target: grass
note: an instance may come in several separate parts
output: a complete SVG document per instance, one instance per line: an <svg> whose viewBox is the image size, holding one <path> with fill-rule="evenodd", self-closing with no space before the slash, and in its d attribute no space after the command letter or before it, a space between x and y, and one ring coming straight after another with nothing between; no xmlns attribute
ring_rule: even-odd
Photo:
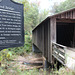
<svg viewBox="0 0 75 75"><path fill-rule="evenodd" d="M4 69L4 70L0 68L1 71L0 72L1 75L11 75L9 74L14 75L75 75L75 73L71 72L63 72L55 71L51 71L49 74L47 71L43 70L36 70L38 69L30 70L26 71L28 70L21 70L17 68L7 69L8 70Z"/></svg>
<svg viewBox="0 0 75 75"><path fill-rule="evenodd" d="M9 74L14 75L75 75L75 73L68 69L64 67L62 67L58 70L57 68L51 68L47 70L42 69L44 68L39 69L27 70L24 68L19 68L20 65L16 66L13 66L19 63L17 62L13 63L13 61L9 60L4 60L1 62L0 71L0 75L11 75ZM14 57L17 58L17 57L13 56L12 60ZM17 54L17 56L18 56L18 55Z"/></svg>
<svg viewBox="0 0 75 75"><path fill-rule="evenodd" d="M17 68L20 66L15 67L7 65L2 65L0 68L0 75L11 75L9 74L14 75L75 75L75 73L71 71L67 72L65 69L61 71L55 70L51 70L49 74L48 71L46 71L42 69L38 70L38 69L29 70L21 69Z"/></svg>
<svg viewBox="0 0 75 75"><path fill-rule="evenodd" d="M10 61L19 56L25 56L27 54L31 52L32 46L32 40L30 36L29 35L25 35L25 42L24 47L19 47L13 48L5 49L1 51L0 52L0 75L75 75L75 73L71 71L66 69L67 68L61 67L60 71L59 69L58 71L57 68L53 69L51 67L49 71L47 71L45 70L41 68L42 69L40 69L26 70L25 68L21 68L20 70L19 66L21 65L15 66L13 65L17 64L17 62L13 63L13 61Z"/></svg>

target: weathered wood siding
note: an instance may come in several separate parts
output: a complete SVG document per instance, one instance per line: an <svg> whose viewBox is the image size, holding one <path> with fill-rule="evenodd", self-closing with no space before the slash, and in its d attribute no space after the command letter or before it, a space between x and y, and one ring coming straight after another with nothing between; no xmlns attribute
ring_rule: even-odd
<svg viewBox="0 0 75 75"><path fill-rule="evenodd" d="M56 18L60 18L71 19L75 19L75 7L74 9L63 12L54 16L56 16Z"/></svg>
<svg viewBox="0 0 75 75"><path fill-rule="evenodd" d="M57 22L69 22L67 23L71 22L75 22L73 21L75 18L75 9L72 9L67 11L51 16L50 16L36 27L32 32L33 38L33 44L34 44L41 50L43 54L50 63L52 63L52 42L56 42L56 26Z"/></svg>
<svg viewBox="0 0 75 75"><path fill-rule="evenodd" d="M50 50L51 42L50 44L51 39L50 34L50 19L48 19L42 23L35 29L34 29L32 34L33 36L33 44L34 44L41 50L43 54L50 63L51 59L50 61L51 56L50 54L51 54ZM49 59L48 60L48 58L49 58Z"/></svg>

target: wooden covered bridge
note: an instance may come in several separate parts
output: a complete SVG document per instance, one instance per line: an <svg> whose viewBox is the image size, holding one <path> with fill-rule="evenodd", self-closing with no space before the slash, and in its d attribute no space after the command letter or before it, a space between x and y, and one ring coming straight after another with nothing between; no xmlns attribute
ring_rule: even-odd
<svg viewBox="0 0 75 75"><path fill-rule="evenodd" d="M74 50L75 52L74 46L75 48L75 8L73 8L73 9L65 11L61 13L51 16L48 17L43 21L36 27L33 29L32 34L33 38L32 36L33 50L34 51L36 52L40 50L45 57L49 63L52 63L52 59L53 57L55 58L64 65L67 64L68 60L66 60L65 55L66 52L73 57L75 57L75 56L72 56L72 54L75 55L75 54Z"/></svg>

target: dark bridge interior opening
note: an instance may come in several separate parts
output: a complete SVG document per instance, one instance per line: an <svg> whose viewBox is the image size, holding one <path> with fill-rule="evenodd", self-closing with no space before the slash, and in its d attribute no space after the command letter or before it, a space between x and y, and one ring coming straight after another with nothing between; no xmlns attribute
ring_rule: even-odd
<svg viewBox="0 0 75 75"><path fill-rule="evenodd" d="M56 38L58 44L59 44L69 47L75 47L75 23L69 23L61 22L57 22L56 29L57 27L56 32L56 36L57 40Z"/></svg>

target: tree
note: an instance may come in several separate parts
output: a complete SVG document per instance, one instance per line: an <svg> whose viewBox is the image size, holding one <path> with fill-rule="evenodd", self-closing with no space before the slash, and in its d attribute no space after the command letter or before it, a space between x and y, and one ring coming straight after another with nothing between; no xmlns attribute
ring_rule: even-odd
<svg viewBox="0 0 75 75"><path fill-rule="evenodd" d="M28 32L31 33L32 29L37 25L44 19L45 19L48 14L49 11L48 10L44 10L39 13L39 3L38 2L30 3L29 4L28 0L13 0L15 1L23 4L24 6L24 22L25 32L28 33Z"/></svg>
<svg viewBox="0 0 75 75"><path fill-rule="evenodd" d="M43 9L39 15L39 23L40 23L48 16L49 12L49 10L44 9L44 11Z"/></svg>
<svg viewBox="0 0 75 75"><path fill-rule="evenodd" d="M13 0L15 1L23 4L24 6L24 23L25 31L27 32L31 32L32 28L34 28L34 26L36 26L38 22L38 18L39 12L37 3L30 3L26 0L21 0L17 1L19 0Z"/></svg>
<svg viewBox="0 0 75 75"><path fill-rule="evenodd" d="M55 3L53 6L53 10L52 8L53 13L57 13L70 9L75 7L75 0L67 0L63 2L62 2L58 5Z"/></svg>

